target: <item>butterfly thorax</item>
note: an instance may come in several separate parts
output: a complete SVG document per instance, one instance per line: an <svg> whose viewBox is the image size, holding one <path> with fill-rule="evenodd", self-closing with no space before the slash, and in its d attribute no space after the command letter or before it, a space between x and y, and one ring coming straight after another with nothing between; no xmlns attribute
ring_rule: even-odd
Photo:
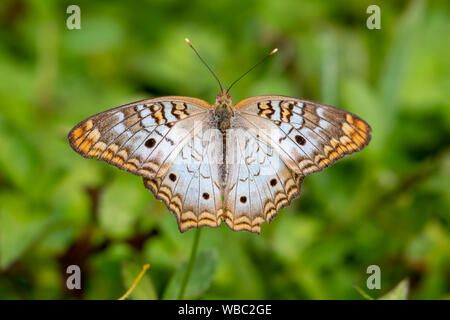
<svg viewBox="0 0 450 320"><path fill-rule="evenodd" d="M214 106L215 107L214 112L216 124L218 129L224 132L231 127L231 119L234 114L232 106L232 97L225 91L223 91L216 96L216 100Z"/></svg>

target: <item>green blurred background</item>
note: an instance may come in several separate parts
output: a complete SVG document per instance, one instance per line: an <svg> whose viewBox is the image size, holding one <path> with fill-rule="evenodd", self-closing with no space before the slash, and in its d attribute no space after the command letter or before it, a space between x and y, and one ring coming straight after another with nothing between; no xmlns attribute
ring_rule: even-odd
<svg viewBox="0 0 450 320"><path fill-rule="evenodd" d="M224 223L217 229L202 229L199 260L186 293L189 298L216 299L364 299L353 286L358 286L376 299L407 277L410 281L410 299L450 299L450 43L450 7L448 1L280 1L276 0L252 1L43 1L5 0L0 5L0 299L116 299L124 293L144 263L152 264L132 298L173 298L183 265L189 256L194 230L181 234L171 213L144 188L142 179L98 161L83 159L70 148L65 136L75 124L93 114L127 102L163 95L193 96L213 102L218 85L183 40L187 36L227 85L276 46L280 51L231 90L235 101L254 95L275 94L295 96L335 105L358 114L373 127L373 138L366 150L343 159L332 167L305 179L301 196L268 225L264 223L261 235L230 231ZM77 263L82 268L82 290L66 290L66 266ZM81 30L66 29L66 8L72 3L81 7ZM381 30L366 29L367 7L373 3L381 7ZM367 267L374 264L381 267L381 290L366 289Z"/></svg>

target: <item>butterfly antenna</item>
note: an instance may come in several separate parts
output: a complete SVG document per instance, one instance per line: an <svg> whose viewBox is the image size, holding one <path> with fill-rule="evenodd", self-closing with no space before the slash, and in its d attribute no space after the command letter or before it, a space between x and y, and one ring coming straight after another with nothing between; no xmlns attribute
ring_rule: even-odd
<svg viewBox="0 0 450 320"><path fill-rule="evenodd" d="M226 92L228 93L229 91L234 85L235 84L250 72L262 63L269 57L276 53L278 50L278 48L275 48L267 55L252 67L246 72L234 81L229 87Z"/></svg>
<svg viewBox="0 0 450 320"><path fill-rule="evenodd" d="M209 66L203 59L199 54L192 44L191 43L188 38L185 38L186 43L190 46L202 62L207 68L211 73L217 81L220 87L221 91L223 91L223 87L219 79Z"/></svg>

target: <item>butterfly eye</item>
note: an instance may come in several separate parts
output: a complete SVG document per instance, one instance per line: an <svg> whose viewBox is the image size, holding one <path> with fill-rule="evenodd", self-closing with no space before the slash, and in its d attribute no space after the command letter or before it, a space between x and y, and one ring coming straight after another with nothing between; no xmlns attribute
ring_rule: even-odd
<svg viewBox="0 0 450 320"><path fill-rule="evenodd" d="M202 197L206 200L210 199L209 198L209 194L205 192L206 193L203 193Z"/></svg>
<svg viewBox="0 0 450 320"><path fill-rule="evenodd" d="M304 145L306 142L305 138L299 135L296 135L295 138L296 142L300 145Z"/></svg>
<svg viewBox="0 0 450 320"><path fill-rule="evenodd" d="M173 182L175 182L177 177L176 176L174 173L172 173L169 175L169 179Z"/></svg>
<svg viewBox="0 0 450 320"><path fill-rule="evenodd" d="M276 186L277 182L277 180L276 179L272 179L270 180L270 184L272 187Z"/></svg>
<svg viewBox="0 0 450 320"><path fill-rule="evenodd" d="M241 196L240 199L241 203L246 203L247 201L247 197L245 196Z"/></svg>
<svg viewBox="0 0 450 320"><path fill-rule="evenodd" d="M152 139L148 139L145 143L145 146L148 148L152 148L155 144L156 143L155 139L151 138Z"/></svg>

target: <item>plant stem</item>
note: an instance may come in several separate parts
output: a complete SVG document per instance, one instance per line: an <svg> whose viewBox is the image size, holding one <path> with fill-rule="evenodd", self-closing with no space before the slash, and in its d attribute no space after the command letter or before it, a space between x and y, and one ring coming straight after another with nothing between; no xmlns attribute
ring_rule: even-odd
<svg viewBox="0 0 450 320"><path fill-rule="evenodd" d="M195 261L198 249L201 230L201 228L197 228L195 232L190 255L189 260L187 264L183 279L181 285L179 294L178 299L181 300L183 299L184 295L189 279L191 275L192 271Z"/></svg>
<svg viewBox="0 0 450 320"><path fill-rule="evenodd" d="M121 296L118 300L124 300L130 295L137 285L140 282L146 271L150 266L150 264L145 264L142 268L142 270L135 280L131 287L128 290L125 294Z"/></svg>
<svg viewBox="0 0 450 320"><path fill-rule="evenodd" d="M368 300L374 300L374 298L373 298L365 292L362 289L355 285L354 287L362 296Z"/></svg>

